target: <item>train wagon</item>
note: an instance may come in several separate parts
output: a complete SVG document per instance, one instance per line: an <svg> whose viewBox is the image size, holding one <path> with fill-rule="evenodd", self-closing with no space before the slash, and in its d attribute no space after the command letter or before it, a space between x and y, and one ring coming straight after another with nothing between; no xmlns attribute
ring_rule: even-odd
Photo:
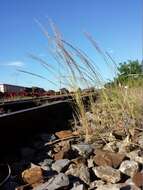
<svg viewBox="0 0 143 190"><path fill-rule="evenodd" d="M5 93L14 93L12 92L18 93L25 90L25 87L15 85L5 84L0 84L0 92Z"/></svg>

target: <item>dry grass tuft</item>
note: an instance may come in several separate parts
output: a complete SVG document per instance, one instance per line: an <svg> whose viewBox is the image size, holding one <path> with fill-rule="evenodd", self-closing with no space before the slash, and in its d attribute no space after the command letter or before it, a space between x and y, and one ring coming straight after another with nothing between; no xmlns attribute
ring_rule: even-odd
<svg viewBox="0 0 143 190"><path fill-rule="evenodd" d="M97 137L101 137L103 132L112 132L116 130L121 130L125 131L126 135L130 135L130 129L134 129L136 127L141 126L142 121L143 103L143 88L140 87L131 83L127 88L119 83L113 83L115 85L104 88L105 83L101 73L100 73L98 65L82 50L74 46L62 38L62 36L52 22L52 27L54 32L54 36L50 36L47 31L43 33L45 33L49 43L49 48L51 51L53 56L58 63L60 68L60 77L62 85L66 82L67 87L73 92L73 99L75 103L75 110L78 118L82 125L85 132L85 141L91 140L92 136ZM108 68L111 68L111 72L117 73L117 64L108 52L103 51L92 37L92 36L86 33L87 38L96 50L102 57L106 64ZM83 98L83 93L80 89L93 87L92 93L88 94L89 98L88 105L88 110L92 115L92 123L89 119L87 112L87 108L84 103ZM49 66L46 62L36 57L33 58L39 60L44 67L49 70L50 69L54 70L53 66ZM94 95L98 92L99 96L98 100L94 101ZM94 133L91 134L91 128L94 128ZM56 71L53 72L56 73Z"/></svg>

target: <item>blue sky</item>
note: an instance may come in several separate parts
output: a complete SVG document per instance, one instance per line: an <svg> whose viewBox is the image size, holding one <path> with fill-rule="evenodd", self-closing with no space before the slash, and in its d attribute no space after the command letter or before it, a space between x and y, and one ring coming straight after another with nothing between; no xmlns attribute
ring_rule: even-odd
<svg viewBox="0 0 143 190"><path fill-rule="evenodd" d="M40 28L34 20L37 19L49 30L51 30L49 24L49 18L53 21L63 34L64 38L75 45L79 46L89 54L98 64L102 72L103 76L107 79L111 77L107 70L105 69L104 62L85 37L83 33L84 31L88 31L93 36L103 49L110 52L117 62L121 62L130 59L142 59L142 0L1 0L0 3L0 83L7 83L28 86L40 86L47 89L56 88L46 81L17 71L17 68L21 68L30 72L35 72L47 77L50 80L54 81L55 79L48 73L37 63L32 60L28 55L30 53L46 58L48 62L55 66L56 64L48 53L47 50L47 41Z"/></svg>

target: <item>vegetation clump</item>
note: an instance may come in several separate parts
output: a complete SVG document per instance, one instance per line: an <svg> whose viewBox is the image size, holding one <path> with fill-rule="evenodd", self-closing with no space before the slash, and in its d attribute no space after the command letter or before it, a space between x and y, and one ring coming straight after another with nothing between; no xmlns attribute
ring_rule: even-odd
<svg viewBox="0 0 143 190"><path fill-rule="evenodd" d="M85 133L85 140L87 141L93 137L102 137L103 132L107 132L112 133L113 131L122 130L127 135L133 136L135 128L140 128L142 125L143 103L143 94L142 83L143 79L142 74L142 64L138 60L125 62L118 65L108 52L103 51L92 37L90 34L85 34L87 38L96 50L102 57L108 69L112 68L114 71L114 76L113 80L109 82L105 81L99 69L99 65L92 60L84 51L68 42L63 39L58 31L53 24L54 36L49 36L49 34L44 30L50 46L50 49L54 58L58 64L58 69L53 67L53 65L49 65L46 61L41 58L31 55L36 61L40 61L41 65L49 71L54 74L55 77L60 78L60 84L64 84L65 87L71 92L74 103L74 108L76 113L76 117L82 126ZM85 104L84 97L85 95L88 96L88 103ZM92 115L92 119L89 119L89 114L86 113L88 112ZM55 76L59 73L61 74L59 76Z"/></svg>

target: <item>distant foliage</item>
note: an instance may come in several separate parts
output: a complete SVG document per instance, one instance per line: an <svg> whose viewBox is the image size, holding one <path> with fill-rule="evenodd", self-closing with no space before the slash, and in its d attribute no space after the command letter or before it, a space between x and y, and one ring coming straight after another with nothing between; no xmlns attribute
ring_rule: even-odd
<svg viewBox="0 0 143 190"><path fill-rule="evenodd" d="M119 64L118 71L118 73L119 71L118 76L116 80L117 80L122 83L123 82L127 82L132 79L137 79L142 78L142 67L141 63L137 60L133 61L130 60L130 61L122 63Z"/></svg>

